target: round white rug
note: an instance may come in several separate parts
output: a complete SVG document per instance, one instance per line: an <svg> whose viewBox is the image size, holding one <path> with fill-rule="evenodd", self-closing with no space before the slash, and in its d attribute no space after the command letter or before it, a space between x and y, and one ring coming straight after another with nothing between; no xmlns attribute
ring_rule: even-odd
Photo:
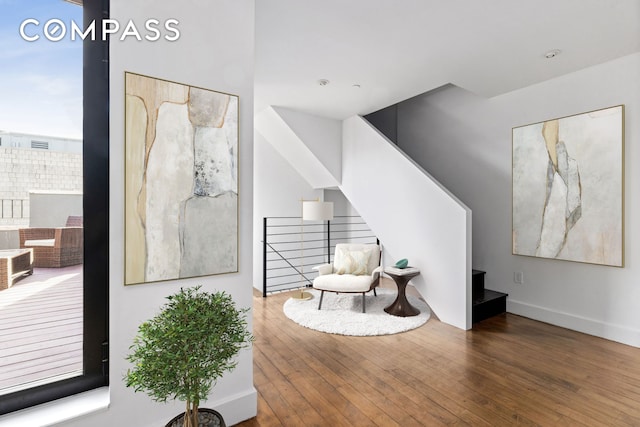
<svg viewBox="0 0 640 427"><path fill-rule="evenodd" d="M366 313L362 313L362 294L337 294L330 292L325 292L321 310L317 309L320 295L320 291L314 290L307 290L315 297L306 301L302 301L291 298L286 301L283 307L284 314L290 319L299 324L308 328L329 333L354 336L369 336L395 334L417 328L427 322L431 313L426 303L412 296L408 296L409 302L420 311L420 315L409 317L400 317L391 315L385 312L384 308L390 305L395 299L398 292L386 289L377 289L377 298L371 292L366 295Z"/></svg>

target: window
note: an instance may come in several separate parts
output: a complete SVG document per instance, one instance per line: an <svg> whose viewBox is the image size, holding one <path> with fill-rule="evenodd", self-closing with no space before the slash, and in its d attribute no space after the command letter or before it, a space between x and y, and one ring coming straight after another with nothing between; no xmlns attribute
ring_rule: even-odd
<svg viewBox="0 0 640 427"><path fill-rule="evenodd" d="M83 52L83 135L84 145L82 159L84 172L83 181L83 220L84 242L83 285L82 371L76 376L44 384L36 384L32 387L0 396L0 414L6 413L88 390L108 384L108 252L108 201L109 187L108 172L109 140L108 127L109 121L108 43L100 41L101 37L97 37L97 41L85 41L82 48ZM99 21L107 17L109 0L84 0L83 8L84 22ZM37 4L47 2L57 3L61 0L38 0ZM24 2L32 6L34 2Z"/></svg>

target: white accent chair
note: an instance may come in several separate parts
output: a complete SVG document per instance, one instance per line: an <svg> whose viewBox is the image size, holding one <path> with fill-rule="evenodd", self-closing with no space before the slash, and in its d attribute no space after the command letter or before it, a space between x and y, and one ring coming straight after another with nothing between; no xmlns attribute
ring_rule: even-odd
<svg viewBox="0 0 640 427"><path fill-rule="evenodd" d="M365 313L365 294L372 290L377 297L375 289L378 285L382 269L380 265L380 247L376 244L348 244L344 243L336 245L333 264L324 264L312 268L320 273L313 281L313 288L321 291L318 311L321 307L325 291L340 293L362 293L362 312Z"/></svg>

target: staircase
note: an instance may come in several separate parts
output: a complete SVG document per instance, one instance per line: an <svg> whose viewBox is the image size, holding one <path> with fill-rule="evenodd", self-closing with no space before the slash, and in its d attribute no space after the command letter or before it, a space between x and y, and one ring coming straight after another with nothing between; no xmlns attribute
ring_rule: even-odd
<svg viewBox="0 0 640 427"><path fill-rule="evenodd" d="M385 253L393 260L406 258L422 273L411 282L442 322L464 329L472 328L471 261L472 212L465 205L361 116L356 116L340 121L332 121L279 107L269 107L255 116L255 128L300 174L314 188L338 188L384 245Z"/></svg>
<svg viewBox="0 0 640 427"><path fill-rule="evenodd" d="M475 323L505 312L506 312L506 299L509 294L486 289L484 284L485 272L478 270L472 270L472 322Z"/></svg>

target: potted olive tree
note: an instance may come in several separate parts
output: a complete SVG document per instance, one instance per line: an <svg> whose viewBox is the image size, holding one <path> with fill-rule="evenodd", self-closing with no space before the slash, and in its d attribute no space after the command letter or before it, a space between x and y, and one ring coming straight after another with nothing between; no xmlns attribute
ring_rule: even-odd
<svg viewBox="0 0 640 427"><path fill-rule="evenodd" d="M247 309L237 309L230 295L224 292L210 293L199 291L200 287L182 289L177 293L167 297L168 301L156 316L140 325L129 354L126 359L134 365L125 375L126 387L133 387L136 392L145 391L154 401L165 402L170 398L186 402L186 411L170 422L167 426L197 427L201 423L214 426L225 424L220 414L215 411L199 408L200 401L206 399L217 379L237 365L235 358L240 349L248 346L253 339L247 328L246 317Z"/></svg>

